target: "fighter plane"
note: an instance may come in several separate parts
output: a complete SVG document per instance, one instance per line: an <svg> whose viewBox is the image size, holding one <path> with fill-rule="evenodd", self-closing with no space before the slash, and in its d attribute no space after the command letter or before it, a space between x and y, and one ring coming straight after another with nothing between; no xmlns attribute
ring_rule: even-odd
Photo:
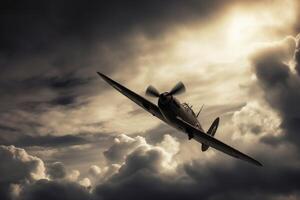
<svg viewBox="0 0 300 200"><path fill-rule="evenodd" d="M120 84L103 74L99 72L97 72L100 77L114 88L134 102L145 110L172 127L186 134L187 134L189 140L193 139L202 144L202 152L207 151L209 147L211 147L236 158L246 161L253 164L257 166L262 166L262 164L256 160L232 147L222 142L214 137L219 124L219 117L215 119L210 127L207 132L204 131L200 123L197 119L202 109L202 107L196 115L191 107L186 103L180 103L178 99L174 97L185 92L185 87L183 83L179 82L168 92L159 93L157 89L150 85L146 90L146 95L151 97L158 98L158 105L156 105L139 95Z"/></svg>

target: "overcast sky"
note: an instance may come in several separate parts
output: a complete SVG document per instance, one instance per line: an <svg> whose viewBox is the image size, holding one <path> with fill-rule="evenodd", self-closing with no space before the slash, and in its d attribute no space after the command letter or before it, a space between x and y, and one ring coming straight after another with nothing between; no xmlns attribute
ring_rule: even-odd
<svg viewBox="0 0 300 200"><path fill-rule="evenodd" d="M70 199L75 200L156 199L261 200L300 200L300 106L300 4L298 0L230 0L226 1L216 0L114 1L64 1L8 1L1 6L0 15L0 96L0 200ZM167 126L110 87L97 75L97 71L101 72L143 96L148 85L153 85L161 91L168 91L180 80L188 90L177 98L192 105L196 113L205 104L199 118L206 131L214 119L220 115L221 121L216 134L217 138L262 162L265 167L259 168L212 149L202 153L200 143L187 139L186 135ZM146 97L156 105L156 100Z"/></svg>

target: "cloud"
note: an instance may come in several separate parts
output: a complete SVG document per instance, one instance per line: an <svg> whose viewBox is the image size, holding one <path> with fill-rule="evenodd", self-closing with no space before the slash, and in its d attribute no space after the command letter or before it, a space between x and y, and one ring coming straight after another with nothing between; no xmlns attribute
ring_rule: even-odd
<svg viewBox="0 0 300 200"><path fill-rule="evenodd" d="M66 170L64 165L60 162L56 162L49 164L47 167L47 172L51 179L57 179L64 178L66 175Z"/></svg>
<svg viewBox="0 0 300 200"><path fill-rule="evenodd" d="M52 135L38 136L24 135L16 138L15 140L11 141L2 141L2 144L9 145L9 144L13 144L22 147L35 146L52 147L69 146L87 143L88 141L82 136L69 135L57 136Z"/></svg>
<svg viewBox="0 0 300 200"><path fill-rule="evenodd" d="M148 144L139 147L127 154L123 164L118 171L107 180L96 187L95 194L98 198L107 199L117 199L121 196L127 199L137 199L141 198L146 199L163 199L167 197L171 199L197 199L201 198L206 199L273 199L280 196L284 199L290 196L298 196L298 187L297 180L300 176L298 164L289 165L294 162L294 157L297 153L292 151L291 147L286 147L286 149L273 149L273 153L278 156L274 157L269 155L273 147L268 145L263 149L257 149L265 164L265 168L257 168L241 161L235 160L230 164L220 160L205 163L199 160L194 160L191 162L177 162L175 157L176 151L169 149L169 155L167 151L168 147L163 144L168 144L175 146L174 150L176 150L176 144L172 145L172 142L165 142L168 140L175 140L170 136L165 136L165 139L160 144L153 146ZM280 162L282 156L285 156L286 162ZM274 174L280 174L280 176L274 176ZM166 163L171 161L171 165ZM286 183L284 188L282 183Z"/></svg>
<svg viewBox="0 0 300 200"><path fill-rule="evenodd" d="M89 169L89 175L92 176L97 176L101 173L101 169L96 165L92 165Z"/></svg>
<svg viewBox="0 0 300 200"><path fill-rule="evenodd" d="M27 186L20 194L20 200L38 200L43 199L48 200L46 199L52 200L56 199L77 200L87 200L91 199L91 196L86 188L76 183L72 182L61 182L44 180L40 180L31 185Z"/></svg>
<svg viewBox="0 0 300 200"><path fill-rule="evenodd" d="M78 183L84 187L88 188L91 187L91 182L89 178L83 178L83 179L78 182Z"/></svg>
<svg viewBox="0 0 300 200"><path fill-rule="evenodd" d="M250 59L254 68L257 78L267 87L271 87L276 86L276 84L284 83L289 76L290 71L289 66L285 63L289 61L292 57L295 50L295 39L292 37L288 37L282 41L263 45L254 51L256 52L252 54Z"/></svg>
<svg viewBox="0 0 300 200"><path fill-rule="evenodd" d="M1 160L0 167L0 175L1 177L0 182L6 182L17 183L21 181L31 181L48 178L46 176L44 162L37 157L32 156L27 153L24 149L18 148L14 146L6 146L0 145L0 156Z"/></svg>
<svg viewBox="0 0 300 200"><path fill-rule="evenodd" d="M300 74L300 34L298 34L296 38L296 45L295 56L294 54L295 58L295 68L299 76Z"/></svg>
<svg viewBox="0 0 300 200"><path fill-rule="evenodd" d="M32 183L37 180L42 179L46 179L47 177L46 173L46 169L43 161L39 158L28 154L24 149L18 148L14 146L8 146L0 145L0 156L1 160L0 165L0 198L4 200L9 199L12 197L17 197L21 189L23 184L28 184Z"/></svg>
<svg viewBox="0 0 300 200"><path fill-rule="evenodd" d="M114 143L113 144L109 149L104 152L104 154L107 159L113 163L119 163L123 162L126 156L137 148L142 145L146 145L147 144L144 138L139 136L132 138L124 134L122 134L114 139Z"/></svg>
<svg viewBox="0 0 300 200"><path fill-rule="evenodd" d="M271 107L279 113L282 121L281 128L285 130L285 137L292 143L299 145L299 135L300 125L299 127L300 113L298 103L300 99L300 94L299 90L300 86L300 79L299 74L293 72L292 60L295 53L297 54L296 45L296 40L292 37L288 37L281 41L261 46L251 58L251 61L253 65L253 70L258 80L258 84L262 89L265 99Z"/></svg>
<svg viewBox="0 0 300 200"><path fill-rule="evenodd" d="M237 131L242 135L249 134L260 134L267 135L271 134L273 136L279 135L281 130L280 127L281 120L280 119L275 112L271 110L268 106L264 105L260 102L255 102L253 101L248 103L238 111L236 111L233 115L232 120L234 124L232 125L236 126Z"/></svg>
<svg viewBox="0 0 300 200"><path fill-rule="evenodd" d="M278 163L270 162L265 157L266 168L265 170L261 170L253 168L251 166L240 163L235 163L235 165L230 168L225 167L221 167L217 165L210 166L209 168L204 168L196 162L191 165L186 165L186 171L189 175L192 178L197 182L199 195L204 198L215 199L240 199L241 197L244 199L274 199L271 197L280 194L287 197L291 194L297 193L298 188L295 177L299 177L298 167L285 166ZM287 183L286 187L281 187L283 182ZM274 176L274 174L280 174L280 176ZM272 167L268 166L269 163Z"/></svg>
<svg viewBox="0 0 300 200"><path fill-rule="evenodd" d="M175 138L169 135L165 135L163 140L154 145L148 144L146 140L141 136L137 137L133 137L122 135L122 145L116 139L115 142L107 151L112 149L117 155L121 155L116 151L124 151L124 146L127 153L123 154L118 161L120 165L112 164L106 165L106 169L101 169L97 166L92 166L89 171L94 177L98 176L98 184L88 178L79 179L80 173L77 169L67 173L64 179L52 180L37 180L27 184L6 186L10 189L11 193L7 199L13 196L16 200L37 199L43 198L48 199L80 199L84 200L88 199L103 200L125 198L135 199L139 198L148 199L159 199L167 197L173 199L197 199L201 198L208 199L265 199L272 199L279 197L284 198L292 197L298 198L298 179L300 178L299 167L294 161L297 151L295 151L289 146L273 149L273 146L265 146L264 149L257 149L265 164L264 168L257 168L253 166L236 159L232 160L231 164L218 159L213 162L204 162L198 159L190 162L185 162L176 158L179 148L179 144ZM53 163L53 167L60 170L65 167L60 163ZM271 150L276 157L268 155ZM286 162L279 162L284 156ZM135 142L141 145L132 145ZM273 175L278 173L278 177Z"/></svg>
<svg viewBox="0 0 300 200"><path fill-rule="evenodd" d="M84 197L83 199L87 199L91 197L87 188L91 186L91 182L87 177L79 180L80 172L77 170L72 170L68 171L62 163L56 162L45 165L43 160L35 156L28 154L24 149L13 146L8 146L0 145L0 156L1 160L0 167L0 195L1 199L6 200L40 199L41 197L59 199L74 199Z"/></svg>
<svg viewBox="0 0 300 200"><path fill-rule="evenodd" d="M78 179L80 175L80 172L77 170L72 170L67 174L66 179L67 181L76 182Z"/></svg>
<svg viewBox="0 0 300 200"><path fill-rule="evenodd" d="M174 26L178 22L184 23L192 20L201 19L217 13L225 5L222 1L216 0L208 3L204 1L189 1L183 4L181 1L174 1L167 1L162 3L158 1L149 1L142 3L138 1L133 1L132 6L119 1L105 2L92 1L89 4L81 1L71 1L55 2L52 6L46 5L36 1L32 1L25 4L21 4L15 5L11 4L5 5L8 11L2 14L8 19L0 24L6 28L6 32L2 33L3 43L1 50L4 50L13 55L25 56L29 53L34 53L41 54L46 51L53 51L62 46L61 44L74 44L68 48L72 53L66 53L72 55L74 48L79 44L88 47L92 45L92 41L97 37L102 41L120 37L135 29L139 30L143 30L149 34L154 36L168 28L164 25ZM37 8L34 13L27 12L27 9L34 5ZM63 63L67 60L62 59L55 62L57 64ZM76 15L79 8L82 15ZM10 24L14 24L16 28L14 30ZM176 12L177 18L172 17ZM23 37L28 39L22 42ZM72 7L68 6L72 3ZM27 26L26 30L23 26Z"/></svg>
<svg viewBox="0 0 300 200"><path fill-rule="evenodd" d="M128 148L125 155L124 154L122 164L119 170L113 174L104 182L96 188L96 195L105 199L113 199L117 197L112 194L112 190L116 190L122 194L124 198L134 198L141 197L140 194L143 193L150 198L152 197L150 190L156 192L155 188L161 187L157 184L160 179L166 179L174 173L178 164L174 159L174 157L177 153L179 149L179 144L174 138L169 135L165 135L163 140L158 145L151 145L146 142L144 138L140 136L133 138L126 136L126 140L122 140L122 145L113 144L111 148L115 152L119 151L124 152L124 145ZM133 189L127 191L129 185L133 185ZM133 145L136 141L140 145ZM139 187L143 192L136 190ZM152 188L149 184L153 184ZM149 186L149 189L145 188ZM121 136L124 138L125 135Z"/></svg>
<svg viewBox="0 0 300 200"><path fill-rule="evenodd" d="M121 135L119 140L115 140L115 143L109 148L109 152L115 151L116 155L122 155L116 152L118 151L123 152L125 148L125 154L119 158L120 166L116 168L117 164L111 164L101 172L100 168L95 165L91 166L90 171L91 175L100 177L105 185L111 182L117 181L123 178L133 177L137 174L146 174L150 175L155 174L168 174L176 168L176 162L171 158L178 152L179 146L175 139L168 135L167 134L161 142L155 146L148 144L143 137L139 136L134 138L125 135ZM91 182L89 178L79 179L80 172L76 170L72 170L71 172L67 172L63 164L58 162L47 165L47 170L43 167L43 176L37 177L34 168L29 173L34 177L31 182L19 185L11 185L12 180L7 180L6 188L10 187L11 194L7 196L17 199L34 199L38 198L63 199L91 199L92 197L99 198L95 193L91 193L87 188L91 187ZM18 148L12 147L0 146L4 149L17 150L26 156L21 158L26 160L35 158L40 161L39 164L44 162L38 158L28 155L25 150ZM45 178L46 178L46 172L48 173L50 180L39 180ZM5 166L1 168L8 168L7 161ZM27 178L28 175L18 179ZM0 194L5 196L5 193ZM52 179L58 179L56 181Z"/></svg>

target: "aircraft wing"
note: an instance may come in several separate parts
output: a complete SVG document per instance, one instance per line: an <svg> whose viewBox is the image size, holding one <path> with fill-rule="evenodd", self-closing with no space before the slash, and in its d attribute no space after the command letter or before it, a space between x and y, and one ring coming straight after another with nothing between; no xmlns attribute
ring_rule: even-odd
<svg viewBox="0 0 300 200"><path fill-rule="evenodd" d="M165 118L164 118L159 109L156 105L137 94L125 87L111 79L103 74L99 72L97 72L99 76L103 79L109 84L121 93L143 108L144 109L149 112L153 115L165 122L166 122Z"/></svg>
<svg viewBox="0 0 300 200"><path fill-rule="evenodd" d="M203 132L197 128L193 126L179 118L176 119L178 119L178 123L180 123L180 126L185 128L185 132L194 134L193 135L193 139L194 139L199 142L205 144L222 152L234 157L248 162L258 166L262 166L262 164L249 156L246 155L230 146L207 134Z"/></svg>

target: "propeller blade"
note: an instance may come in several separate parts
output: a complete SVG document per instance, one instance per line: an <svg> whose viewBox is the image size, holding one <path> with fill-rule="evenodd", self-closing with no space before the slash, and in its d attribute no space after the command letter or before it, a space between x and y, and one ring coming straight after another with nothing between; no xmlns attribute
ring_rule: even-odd
<svg viewBox="0 0 300 200"><path fill-rule="evenodd" d="M159 97L160 94L156 88L155 88L151 85L149 86L148 87L146 91L146 95L148 96L155 97Z"/></svg>
<svg viewBox="0 0 300 200"><path fill-rule="evenodd" d="M185 90L186 90L184 85L181 81L177 83L172 89L169 93L169 95L178 95L185 92Z"/></svg>

